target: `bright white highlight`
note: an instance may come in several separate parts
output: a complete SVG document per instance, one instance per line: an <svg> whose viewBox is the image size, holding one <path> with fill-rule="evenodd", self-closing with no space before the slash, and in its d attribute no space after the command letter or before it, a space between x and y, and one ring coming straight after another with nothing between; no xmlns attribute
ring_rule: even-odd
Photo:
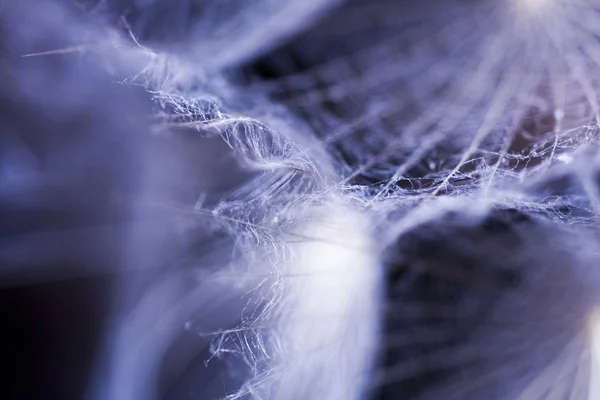
<svg viewBox="0 0 600 400"><path fill-rule="evenodd" d="M277 358L281 366L275 394L267 398L298 400L316 398L332 400L349 400L362 398L361 393L368 381L370 367L376 350L376 335L380 301L378 288L380 272L372 250L370 231L363 216L340 204L335 204L320 210L318 220L310 224L302 234L316 239L290 245L295 260L290 272L288 291L279 330L282 345Z"/></svg>
<svg viewBox="0 0 600 400"><path fill-rule="evenodd" d="M558 156L557 155L557 159L562 162L566 164L570 164L573 160L573 158L571 155L567 154L562 154Z"/></svg>

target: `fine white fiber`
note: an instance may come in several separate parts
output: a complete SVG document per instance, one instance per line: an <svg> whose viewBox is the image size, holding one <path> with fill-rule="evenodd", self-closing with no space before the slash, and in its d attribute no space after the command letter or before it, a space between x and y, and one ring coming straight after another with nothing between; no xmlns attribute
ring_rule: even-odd
<svg viewBox="0 0 600 400"><path fill-rule="evenodd" d="M600 206L600 2L596 0L226 0L43 0L33 4L0 1L0 211L4 233L0 247L0 277L8 297L14 288L80 279L109 281L96 297L104 312L91 327L61 311L77 299L41 310L56 317L58 347L64 356L65 368L40 367L29 392L14 398L84 398L92 400L389 400L479 400L600 400L600 247L598 229ZM92 337L82 349L70 345L68 330ZM65 354L89 354L84 369Z"/></svg>

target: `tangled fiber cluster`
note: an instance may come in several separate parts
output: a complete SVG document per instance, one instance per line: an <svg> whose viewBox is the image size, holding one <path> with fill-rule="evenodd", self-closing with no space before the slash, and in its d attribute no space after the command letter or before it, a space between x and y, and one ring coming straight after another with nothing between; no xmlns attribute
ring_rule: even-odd
<svg viewBox="0 0 600 400"><path fill-rule="evenodd" d="M596 0L62 0L36 3L0 1L0 215L3 221L0 272L5 288L109 274L112 282L100 298L105 318L90 329L96 333L89 369L75 385L63 376L41 379L37 399L55 389L65 398L114 399L259 399L270 400L429 399L462 400L599 399L600 375L595 354L600 282L599 261L600 5Z"/></svg>

